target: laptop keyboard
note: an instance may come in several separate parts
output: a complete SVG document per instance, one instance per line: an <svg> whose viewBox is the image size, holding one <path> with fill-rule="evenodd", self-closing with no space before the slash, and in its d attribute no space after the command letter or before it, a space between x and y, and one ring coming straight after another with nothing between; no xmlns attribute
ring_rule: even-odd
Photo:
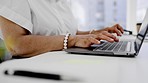
<svg viewBox="0 0 148 83"><path fill-rule="evenodd" d="M115 51L119 52L122 51L126 51L126 46L127 48L128 41L119 41L121 42L116 42L112 43L108 42L103 43L102 45L95 48L94 51L98 51L102 50L109 51Z"/></svg>

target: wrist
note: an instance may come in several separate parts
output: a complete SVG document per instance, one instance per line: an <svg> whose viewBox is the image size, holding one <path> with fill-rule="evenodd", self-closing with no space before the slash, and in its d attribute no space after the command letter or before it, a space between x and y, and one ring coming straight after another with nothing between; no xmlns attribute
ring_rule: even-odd
<svg viewBox="0 0 148 83"><path fill-rule="evenodd" d="M93 29L89 31L89 34L94 34L96 30L94 29Z"/></svg>
<svg viewBox="0 0 148 83"><path fill-rule="evenodd" d="M74 47L75 45L76 36L74 36L70 35L68 41L68 47Z"/></svg>
<svg viewBox="0 0 148 83"><path fill-rule="evenodd" d="M110 27L107 27L103 30L108 31L109 31Z"/></svg>
<svg viewBox="0 0 148 83"><path fill-rule="evenodd" d="M64 38L63 49L67 49L68 47L68 40L70 35L71 34L67 33Z"/></svg>

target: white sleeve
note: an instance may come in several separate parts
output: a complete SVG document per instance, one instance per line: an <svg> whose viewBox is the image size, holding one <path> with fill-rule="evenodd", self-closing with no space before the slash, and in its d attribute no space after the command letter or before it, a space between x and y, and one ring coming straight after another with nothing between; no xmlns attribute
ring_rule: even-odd
<svg viewBox="0 0 148 83"><path fill-rule="evenodd" d="M33 23L32 25L31 14L31 10L29 5L28 0L0 0L0 16L1 16L17 24L26 29L32 33Z"/></svg>

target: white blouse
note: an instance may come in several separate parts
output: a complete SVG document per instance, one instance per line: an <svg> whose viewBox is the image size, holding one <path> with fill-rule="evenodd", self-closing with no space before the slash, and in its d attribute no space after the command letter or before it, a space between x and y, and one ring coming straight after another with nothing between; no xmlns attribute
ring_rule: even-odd
<svg viewBox="0 0 148 83"><path fill-rule="evenodd" d="M68 4L67 0L0 0L0 16L2 16L17 24L26 29L30 31L32 34L37 35L46 35L44 36L53 35L64 35L67 33L71 33L69 34L75 35L77 31L78 26L77 25L76 21L73 16L71 11L69 3ZM2 39L2 34L1 37Z"/></svg>

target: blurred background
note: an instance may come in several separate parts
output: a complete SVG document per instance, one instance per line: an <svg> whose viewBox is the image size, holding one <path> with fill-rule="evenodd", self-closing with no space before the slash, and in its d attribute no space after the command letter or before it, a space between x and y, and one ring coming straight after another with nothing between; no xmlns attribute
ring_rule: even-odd
<svg viewBox="0 0 148 83"><path fill-rule="evenodd" d="M133 31L134 34L137 34L137 30L136 25L137 23L141 23L144 17L146 10L148 7L148 0L69 0L71 7L73 11L73 13L79 25L79 30L85 31L93 29L99 29L103 28L107 26L112 26L114 24L118 23L124 27L122 28Z"/></svg>
<svg viewBox="0 0 148 83"><path fill-rule="evenodd" d="M148 0L137 0L137 9L136 13L137 17L137 23L141 23L143 19L146 12L147 7L148 9L148 3L147 5L148 1Z"/></svg>

